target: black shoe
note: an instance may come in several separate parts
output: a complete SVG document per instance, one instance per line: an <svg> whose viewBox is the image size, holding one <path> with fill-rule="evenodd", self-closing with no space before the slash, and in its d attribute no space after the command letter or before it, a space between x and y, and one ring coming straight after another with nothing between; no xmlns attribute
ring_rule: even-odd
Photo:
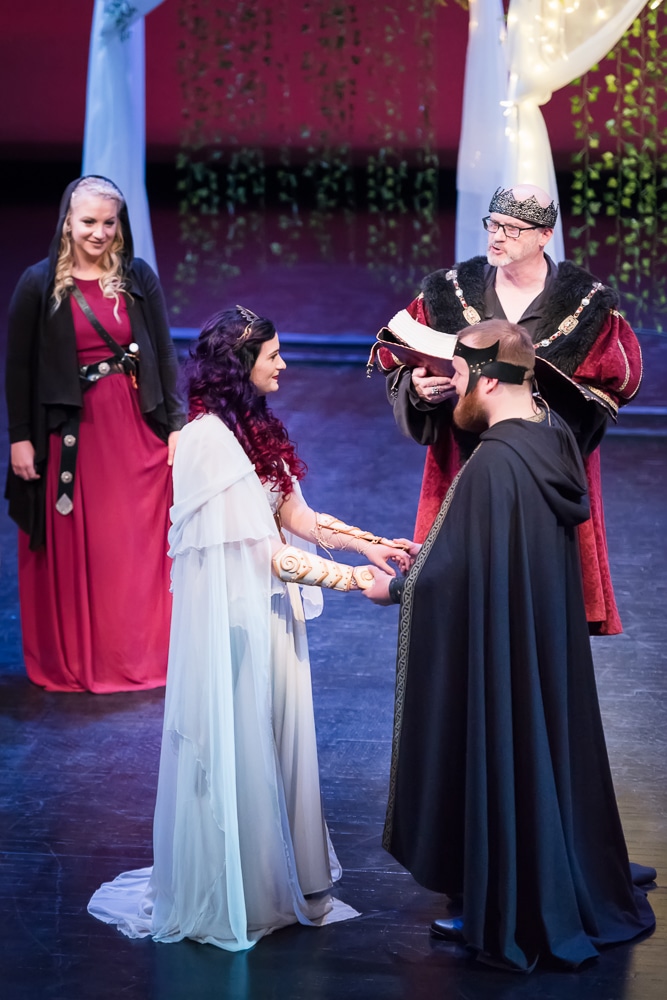
<svg viewBox="0 0 667 1000"><path fill-rule="evenodd" d="M463 944L466 942L462 932L462 922L461 918L445 918L433 920L430 929L431 935L437 938L451 942Z"/></svg>
<svg viewBox="0 0 667 1000"><path fill-rule="evenodd" d="M630 868L631 878L634 885L641 886L655 881L657 877L657 872L655 868L636 863L630 862Z"/></svg>

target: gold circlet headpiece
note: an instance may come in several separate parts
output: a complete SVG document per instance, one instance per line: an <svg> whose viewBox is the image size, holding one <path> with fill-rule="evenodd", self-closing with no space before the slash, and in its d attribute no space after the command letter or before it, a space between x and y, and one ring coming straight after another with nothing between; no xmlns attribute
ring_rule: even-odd
<svg viewBox="0 0 667 1000"><path fill-rule="evenodd" d="M237 341L237 345L242 344L247 339L251 332L252 322L260 318L254 312L237 304L236 307L241 316L247 323L247 325Z"/></svg>

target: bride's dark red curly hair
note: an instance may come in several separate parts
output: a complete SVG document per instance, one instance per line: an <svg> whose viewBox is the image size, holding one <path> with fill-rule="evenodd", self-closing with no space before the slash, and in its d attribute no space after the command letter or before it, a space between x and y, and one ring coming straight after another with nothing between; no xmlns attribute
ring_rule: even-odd
<svg viewBox="0 0 667 1000"><path fill-rule="evenodd" d="M303 479L307 468L299 458L283 424L268 408L265 396L258 393L249 378L263 343L272 339L277 333L271 320L259 317L249 320L243 317L238 308L217 313L206 322L185 366L183 376L192 419L199 413L208 412L218 416L232 431L255 467L256 472L262 481L271 481L277 490L287 496L293 491L292 477Z"/></svg>

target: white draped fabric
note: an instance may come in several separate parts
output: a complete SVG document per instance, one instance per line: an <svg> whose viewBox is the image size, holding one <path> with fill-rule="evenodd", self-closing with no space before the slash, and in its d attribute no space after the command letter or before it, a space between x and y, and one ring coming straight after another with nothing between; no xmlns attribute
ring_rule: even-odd
<svg viewBox="0 0 667 1000"><path fill-rule="evenodd" d="M116 0L95 0L90 44L82 173L107 175L121 189L127 202L133 233L135 254L145 260L157 271L145 182L145 79L144 16L160 4L161 0L132 0L132 4Z"/></svg>
<svg viewBox="0 0 667 1000"><path fill-rule="evenodd" d="M490 197L502 182L502 161L493 152L503 148L506 120L499 99L493 99L494 95L504 95L508 76L505 45L505 22L502 0L469 0L469 31L463 97L462 126L458 153L457 180L456 260L464 260L486 252L486 235L480 220L487 215Z"/></svg>
<svg viewBox="0 0 667 1000"><path fill-rule="evenodd" d="M549 138L540 107L550 100L552 93L583 74L612 49L646 4L643 0L511 0L507 21L506 54L508 75L501 100L505 111L505 126L501 146L493 147L487 140L485 119L480 117L481 127L473 116L473 109L465 104L462 131L467 133L466 142L488 165L490 173L496 164L500 165L500 182L505 186L515 183L530 183L539 185L558 198ZM462 243L457 242L456 257L461 260L479 253L479 241L463 240L466 231L462 230ZM564 259L564 247L560 218L548 253L556 260ZM488 76L495 71L486 66L486 77L481 83L486 89L486 98L495 108L498 93L488 81ZM483 14L495 25L495 5L486 0L490 8ZM469 43L481 46L480 35L471 32ZM476 17L482 20L481 0L476 1ZM467 197L464 205L469 203L470 181L465 178ZM494 188L484 191L487 206ZM484 171L480 168L476 176L484 178Z"/></svg>
<svg viewBox="0 0 667 1000"><path fill-rule="evenodd" d="M152 935L155 940L173 942L186 937L232 951L248 949L263 935L289 923L322 924L358 915L328 893L331 885L341 874L322 815L309 664L303 608L297 586L282 584L271 572L272 547L279 542L271 504L278 499L264 488L234 435L216 416L203 415L182 430L174 466L174 498L170 536L174 600L164 724L154 828L154 868L125 873L99 889L89 903L89 912L132 937Z"/></svg>

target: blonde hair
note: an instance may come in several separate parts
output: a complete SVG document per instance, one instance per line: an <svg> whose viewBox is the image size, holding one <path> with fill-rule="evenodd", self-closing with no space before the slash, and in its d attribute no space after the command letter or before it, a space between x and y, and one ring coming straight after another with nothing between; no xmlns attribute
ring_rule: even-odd
<svg viewBox="0 0 667 1000"><path fill-rule="evenodd" d="M54 285L52 295L52 311L55 312L74 287L74 280L71 273L73 261L73 247L71 235L71 216L72 208L83 196L96 196L115 201L118 213L124 204L124 199L118 188L106 179L94 177L84 177L72 192L70 203L62 228L60 244L55 271ZM125 290L122 255L124 240L121 222L118 220L116 235L103 263L104 272L99 279L99 284L104 296L115 300L114 316L118 319L119 296Z"/></svg>

